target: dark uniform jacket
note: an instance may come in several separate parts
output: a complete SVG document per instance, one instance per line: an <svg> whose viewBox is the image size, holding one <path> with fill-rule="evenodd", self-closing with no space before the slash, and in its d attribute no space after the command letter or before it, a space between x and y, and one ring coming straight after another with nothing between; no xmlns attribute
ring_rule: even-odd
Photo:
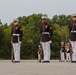
<svg viewBox="0 0 76 75"><path fill-rule="evenodd" d="M12 35L11 39L12 43L19 43L17 42L22 41L22 30L21 26L16 25L18 26L13 26L11 30L11 37Z"/></svg>
<svg viewBox="0 0 76 75"><path fill-rule="evenodd" d="M66 52L69 53L70 53L70 49Z"/></svg>
<svg viewBox="0 0 76 75"><path fill-rule="evenodd" d="M48 25L41 25L40 28L40 32L41 36L40 34L40 40L43 42L47 42L51 40L52 40L53 30L52 31L52 26L47 24Z"/></svg>
<svg viewBox="0 0 76 75"><path fill-rule="evenodd" d="M70 40L72 41L76 41L76 22L70 22L69 26L70 36Z"/></svg>
<svg viewBox="0 0 76 75"><path fill-rule="evenodd" d="M65 52L65 47L63 46L61 46L61 52Z"/></svg>

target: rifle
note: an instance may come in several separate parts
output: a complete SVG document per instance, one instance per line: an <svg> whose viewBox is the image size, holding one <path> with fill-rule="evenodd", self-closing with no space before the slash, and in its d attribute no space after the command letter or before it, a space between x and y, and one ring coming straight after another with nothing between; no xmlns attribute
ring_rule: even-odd
<svg viewBox="0 0 76 75"><path fill-rule="evenodd" d="M14 57L14 53L13 44L11 40L12 47L11 52L11 60L13 63ZM12 34L16 33L15 32L15 26L13 31L13 28L12 30ZM11 39L13 38L12 36Z"/></svg>
<svg viewBox="0 0 76 75"><path fill-rule="evenodd" d="M42 56L42 49L41 45L38 45L38 59L41 64Z"/></svg>
<svg viewBox="0 0 76 75"><path fill-rule="evenodd" d="M72 61L72 55L73 51L72 50L72 46L70 42L70 53L71 63Z"/></svg>
<svg viewBox="0 0 76 75"><path fill-rule="evenodd" d="M13 46L12 44L11 56L11 60L13 63L14 57L14 51Z"/></svg>

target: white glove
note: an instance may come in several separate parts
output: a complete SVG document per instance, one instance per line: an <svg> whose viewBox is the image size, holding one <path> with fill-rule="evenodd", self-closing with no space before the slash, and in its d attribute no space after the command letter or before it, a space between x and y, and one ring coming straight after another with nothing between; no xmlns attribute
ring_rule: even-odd
<svg viewBox="0 0 76 75"><path fill-rule="evenodd" d="M53 41L49 41L50 45L52 42Z"/></svg>
<svg viewBox="0 0 76 75"><path fill-rule="evenodd" d="M12 45L12 40L11 43Z"/></svg>
<svg viewBox="0 0 76 75"><path fill-rule="evenodd" d="M20 44L23 42L19 41Z"/></svg>

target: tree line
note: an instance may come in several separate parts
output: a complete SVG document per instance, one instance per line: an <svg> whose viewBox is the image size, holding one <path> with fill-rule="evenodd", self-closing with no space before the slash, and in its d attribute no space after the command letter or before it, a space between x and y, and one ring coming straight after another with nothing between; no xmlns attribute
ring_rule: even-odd
<svg viewBox="0 0 76 75"><path fill-rule="evenodd" d="M29 16L24 16L18 17L19 23L20 26L21 24L23 31L23 41L22 41L23 43L21 45L21 59L37 59L38 44L40 43L40 30L41 20L41 16L44 14L33 14ZM70 37L69 36L69 32L68 28L69 22L70 22L72 18L71 19L71 15L67 15L67 16L63 14L61 15L54 15L52 19L48 18L48 23L52 25L53 29L53 35L51 47L51 59L57 59L59 58L60 44L63 40L64 43L66 40L66 36ZM11 51L12 47L11 42L11 28L13 25L13 24L12 22L9 26L6 22L6 24L2 24L0 21L0 59L10 59L11 57Z"/></svg>

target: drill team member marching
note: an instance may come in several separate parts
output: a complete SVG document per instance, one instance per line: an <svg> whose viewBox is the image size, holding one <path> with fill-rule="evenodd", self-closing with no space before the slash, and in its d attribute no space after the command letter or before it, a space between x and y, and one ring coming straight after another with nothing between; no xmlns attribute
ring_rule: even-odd
<svg viewBox="0 0 76 75"><path fill-rule="evenodd" d="M70 40L72 48L72 53L73 51L72 56L72 63L76 63L76 14L74 14L72 15L73 19L72 17L72 22L70 22L69 26L70 36Z"/></svg>
<svg viewBox="0 0 76 75"><path fill-rule="evenodd" d="M19 27L18 20L16 19L14 19L13 23L14 21L14 25L11 30L11 41L13 48L14 52L13 50L14 54L14 62L20 62L20 45L22 42L22 29L20 25Z"/></svg>
<svg viewBox="0 0 76 75"><path fill-rule="evenodd" d="M43 51L44 59L43 63L49 63L50 61L50 54L51 56L50 48L50 44L52 41L52 37L53 33L52 26L47 23L47 15L43 15L42 18L42 25L40 27L41 40L40 40L42 45Z"/></svg>

